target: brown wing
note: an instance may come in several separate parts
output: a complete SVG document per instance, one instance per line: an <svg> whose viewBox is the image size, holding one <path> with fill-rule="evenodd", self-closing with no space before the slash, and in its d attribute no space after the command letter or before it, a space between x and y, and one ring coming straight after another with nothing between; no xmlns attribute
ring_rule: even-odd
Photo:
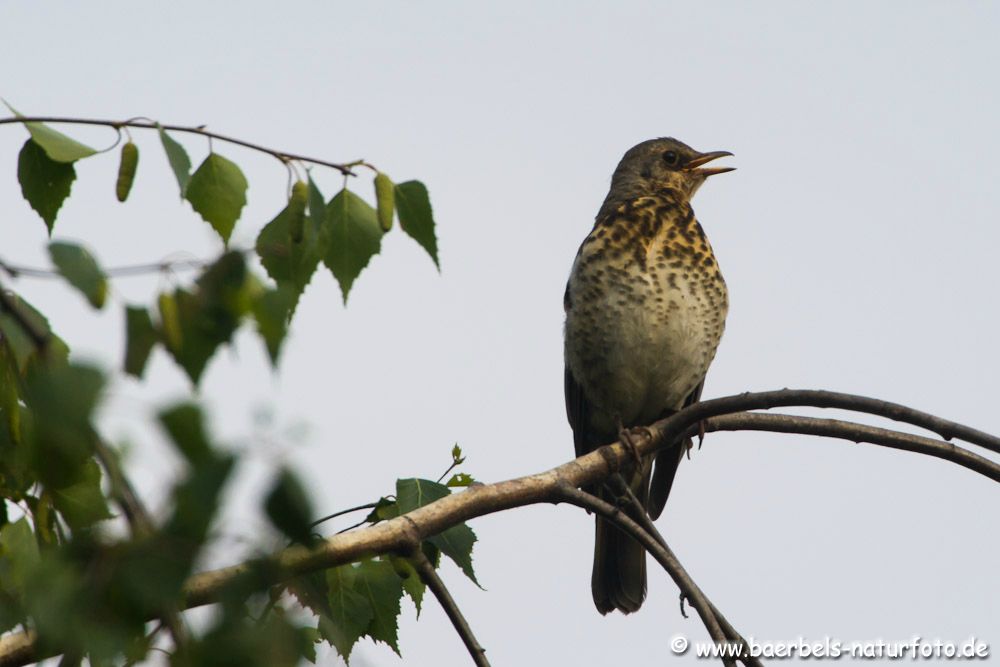
<svg viewBox="0 0 1000 667"><path fill-rule="evenodd" d="M564 384L567 415L569 423L573 431L575 451L577 457L590 452L593 446L587 437L587 426L590 416L591 406L584 396L581 388L573 376L571 370L567 366L564 371Z"/></svg>
<svg viewBox="0 0 1000 667"><path fill-rule="evenodd" d="M650 486L647 510L650 517L654 520L658 518L662 512L669 496L677 469L686 451L691 445L691 439L684 439L658 451L655 461L655 468ZM700 400L704 384L704 380L689 394L682 407L687 407Z"/></svg>

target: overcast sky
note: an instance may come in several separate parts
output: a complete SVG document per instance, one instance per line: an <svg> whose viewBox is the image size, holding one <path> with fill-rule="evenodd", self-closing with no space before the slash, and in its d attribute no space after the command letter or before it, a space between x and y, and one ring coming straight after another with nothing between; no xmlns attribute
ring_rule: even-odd
<svg viewBox="0 0 1000 667"><path fill-rule="evenodd" d="M211 362L202 386L219 438L252 452L220 531L227 536L213 562L234 562L264 526L250 495L283 460L300 470L324 514L390 493L396 476L438 477L457 441L468 455L467 471L485 482L540 471L568 460L574 450L562 399L562 292L575 251L588 231L621 153L640 140L671 134L701 150L730 150L737 171L714 179L698 192L694 207L713 244L732 295L727 330L706 384L705 397L784 387L825 388L890 399L1000 434L998 319L1000 179L1000 5L986 2L558 3L250 2L237 3L7 2L0 5L0 93L22 112L120 119L141 115L172 123L206 124L215 131L330 160L368 159L399 181L417 177L427 183L439 227L441 274L418 246L396 230L357 282L346 310L330 274L318 273L304 295L279 370L272 374L256 336L245 335ZM967 470L917 455L806 437L747 433L713 435L681 470L659 527L695 579L744 635L759 639L986 639L1000 656L1000 487ZM667 650L670 636L707 637L696 616L681 618L674 583L652 568L648 601L637 615L601 617L591 603L592 518L571 507L536 507L476 520L479 591L448 563L443 573L495 665L680 664ZM99 156L80 163L73 193L57 221L54 238L85 241L105 266L217 254L219 238L178 196L155 134L135 133L142 154L132 200L121 206L112 197L116 157ZM132 442L129 469L156 506L179 466L147 418L189 390L185 375L158 351L144 383L118 381L101 417L108 436ZM78 357L116 368L122 356L122 303L151 304L170 279L117 280L112 307L98 315L59 282L3 279L47 314ZM45 226L19 195L15 160L25 132L0 127L0 259L46 267ZM283 204L286 171L267 156L216 144L248 174L249 201L232 244L246 247ZM469 657L438 606L429 599L419 623L405 601L400 638L406 664L466 665ZM400 664L387 648L364 642L355 651L357 665ZM112 142L111 131L65 129L97 147ZM328 197L341 185L339 176L318 170L315 177ZM273 414L273 438L253 437L261 413ZM184 139L196 163L208 148L202 140ZM351 183L370 200L370 180Z"/></svg>

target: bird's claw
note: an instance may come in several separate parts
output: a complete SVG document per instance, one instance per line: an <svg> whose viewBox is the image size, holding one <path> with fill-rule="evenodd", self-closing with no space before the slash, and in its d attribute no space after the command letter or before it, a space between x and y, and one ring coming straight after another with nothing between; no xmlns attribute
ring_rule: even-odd
<svg viewBox="0 0 1000 667"><path fill-rule="evenodd" d="M624 427L619 420L619 439L628 451L637 468L641 468L641 458L635 438L640 437L649 439L653 437L649 428L645 426L640 426L629 428Z"/></svg>

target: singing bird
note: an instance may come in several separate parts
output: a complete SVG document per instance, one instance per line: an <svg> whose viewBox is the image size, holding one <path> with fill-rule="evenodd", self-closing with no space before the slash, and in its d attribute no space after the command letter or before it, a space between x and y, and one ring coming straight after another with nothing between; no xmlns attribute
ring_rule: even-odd
<svg viewBox="0 0 1000 667"><path fill-rule="evenodd" d="M705 376L723 333L728 307L728 292L710 244L690 205L691 198L709 176L730 171L734 168L703 166L730 153L726 151L700 153L672 137L643 141L626 152L612 176L610 190L575 258L565 293L565 400L577 457L618 439L623 429L647 425L699 399ZM598 516L592 579L593 600L601 615L616 609L628 614L639 609L646 595L645 551L638 543ZM652 519L660 516L678 467L689 441L661 450L655 461L645 456L625 479ZM615 499L608 489L587 489L614 503Z"/></svg>

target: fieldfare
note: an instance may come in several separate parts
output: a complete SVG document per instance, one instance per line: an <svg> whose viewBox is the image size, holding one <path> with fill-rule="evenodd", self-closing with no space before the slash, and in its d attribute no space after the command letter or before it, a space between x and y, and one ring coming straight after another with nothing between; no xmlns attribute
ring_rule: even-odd
<svg viewBox="0 0 1000 667"><path fill-rule="evenodd" d="M711 247L689 201L708 176L733 170L727 167L704 167L709 162L732 153L724 151L701 153L670 137L641 142L625 154L612 176L610 190L575 258L565 294L565 396L577 457L618 439L623 429L647 425L699 399L705 376L723 333L728 306L727 289ZM628 614L639 609L646 595L645 551L638 543L598 516L592 580L593 600L602 615L616 609ZM628 485L652 518L657 518L665 505L677 467L690 442L677 443L655 455L645 457L625 476ZM589 489L613 503L617 501L610 489Z"/></svg>

